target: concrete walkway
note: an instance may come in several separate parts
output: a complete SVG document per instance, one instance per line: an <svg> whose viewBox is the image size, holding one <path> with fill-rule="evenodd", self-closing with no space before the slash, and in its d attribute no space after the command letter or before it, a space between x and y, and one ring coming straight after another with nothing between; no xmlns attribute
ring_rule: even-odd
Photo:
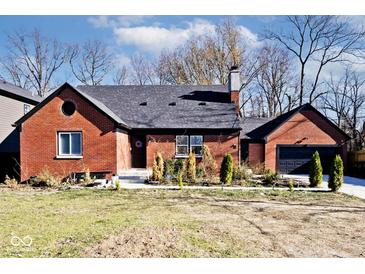
<svg viewBox="0 0 365 274"><path fill-rule="evenodd" d="M355 196L360 198L365 199L365 179L362 179L348 176L344 176L344 184L340 189L339 191L343 193ZM293 178L309 182L309 178L308 175L284 175L284 177L289 178ZM323 180L322 189L328 189L328 175L323 175Z"/></svg>
<svg viewBox="0 0 365 274"><path fill-rule="evenodd" d="M347 176L344 176L344 185L341 187L340 192L355 196L360 198L365 199L365 179L361 179ZM153 185L145 184L141 182L132 182L121 180L121 188L128 189L165 189L178 190L180 186L172 185ZM323 185L319 188L303 188L301 187L297 188L293 189L297 191L303 190L308 191L329 191L328 186L328 175L323 175ZM273 187L241 187L238 186L234 187L223 187L224 190L271 190ZM198 189L202 190L213 189L222 189L222 186L212 186L208 187L204 186L184 186L184 189ZM294 178L298 180L302 180L305 182L309 182L308 175L282 175L286 178ZM284 190L289 188L279 188Z"/></svg>

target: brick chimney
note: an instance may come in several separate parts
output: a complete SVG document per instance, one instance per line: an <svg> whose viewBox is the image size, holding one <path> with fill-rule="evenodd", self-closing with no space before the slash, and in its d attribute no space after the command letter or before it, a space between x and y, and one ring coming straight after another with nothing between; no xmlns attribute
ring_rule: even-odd
<svg viewBox="0 0 365 274"><path fill-rule="evenodd" d="M239 116L240 114L240 91L241 85L240 78L240 74L237 66L232 66L229 73L228 80L228 90L230 94L230 99L232 103L235 103L236 107L236 111Z"/></svg>

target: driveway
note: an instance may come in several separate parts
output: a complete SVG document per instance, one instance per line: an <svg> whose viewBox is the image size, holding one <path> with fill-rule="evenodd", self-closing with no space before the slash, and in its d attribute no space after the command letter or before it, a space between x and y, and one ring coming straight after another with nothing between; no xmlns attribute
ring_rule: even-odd
<svg viewBox="0 0 365 274"><path fill-rule="evenodd" d="M340 192L359 197L360 198L365 199L365 179L362 179L348 176L344 176L344 185L340 188ZM308 182L310 180L309 179L308 175L284 175L284 177L289 178L294 178L303 180ZM328 188L328 175L324 175L323 178L323 182L322 187L324 188Z"/></svg>

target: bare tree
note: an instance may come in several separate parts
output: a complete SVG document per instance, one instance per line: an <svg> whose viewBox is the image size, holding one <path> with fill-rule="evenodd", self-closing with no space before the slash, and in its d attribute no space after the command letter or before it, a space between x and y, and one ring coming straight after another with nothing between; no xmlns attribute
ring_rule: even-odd
<svg viewBox="0 0 365 274"><path fill-rule="evenodd" d="M295 95L295 87L293 79L292 69L290 65L290 60L288 56L287 51L274 46L266 45L261 50L259 56L259 65L260 69L256 77L256 83L265 100L265 104L267 111L267 115L271 117L279 115L291 109L297 98Z"/></svg>
<svg viewBox="0 0 365 274"><path fill-rule="evenodd" d="M290 51L300 63L300 77L299 104L302 105L304 101L304 92L308 90L310 104L323 94L316 92L317 88L323 68L330 63L345 61L350 61L354 58L364 58L364 36L365 32L363 27L359 28L352 26L348 20L335 16L288 16L286 22L286 30L277 32L269 31L266 33L266 37L272 40L276 41ZM307 67L309 62L313 62L317 67L313 70L311 67L311 79L307 79ZM306 82L308 86L305 86Z"/></svg>
<svg viewBox="0 0 365 274"><path fill-rule="evenodd" d="M208 59L211 63L215 76L219 83L226 84L228 80L227 76L230 69L233 66L241 67L243 64L245 49L244 42L242 36L239 31L237 26L232 20L228 19L221 24L218 24L215 29L215 34L207 37L207 50L210 58Z"/></svg>
<svg viewBox="0 0 365 274"><path fill-rule="evenodd" d="M73 75L82 83L86 85L100 85L106 76L110 71L112 67L112 55L108 52L107 47L104 43L98 40L87 40L81 47L77 45L73 48L69 61Z"/></svg>
<svg viewBox="0 0 365 274"><path fill-rule="evenodd" d="M31 89L30 84L29 77L23 73L27 69L19 67L20 63L19 63L15 60L13 60L9 55L2 60L0 62L1 69L2 73L0 76L0 80L6 81L6 80L15 85L21 87L25 89Z"/></svg>
<svg viewBox="0 0 365 274"><path fill-rule="evenodd" d="M231 20L227 19L223 23L216 26L215 31L198 37L194 37L181 46L171 51L165 51L160 55L158 65L156 70L160 83L175 84L227 84L229 71L232 66L237 66L240 71L243 82L241 90L245 89L255 78L259 70L258 62L254 52L249 52L246 48L245 40L235 23ZM244 101L249 101L249 96L247 97Z"/></svg>
<svg viewBox="0 0 365 274"><path fill-rule="evenodd" d="M44 96L49 90L53 88L55 74L67 60L70 49L63 44L54 39L50 39L41 35L39 31L36 29L29 34L17 32L11 35L8 35L8 51L9 53L2 62L2 66L12 82L17 85L29 88L37 92L39 96Z"/></svg>
<svg viewBox="0 0 365 274"><path fill-rule="evenodd" d="M344 75L336 81L332 74L330 79L326 84L328 92L322 97L323 105L323 109L327 117L333 121L338 126L348 133L353 139L351 145L351 149L360 148L364 143L364 137L361 128L365 120L365 114L364 110L365 106L365 78L361 77L359 73L348 67L345 70Z"/></svg>
<svg viewBox="0 0 365 274"><path fill-rule="evenodd" d="M126 66L122 66L122 68L118 68L115 73L113 79L113 83L116 85L123 85L127 84L128 76L128 72Z"/></svg>
<svg viewBox="0 0 365 274"><path fill-rule="evenodd" d="M139 54L136 54L132 56L131 61L131 79L134 84L139 85L149 85L147 84L153 85L155 82L155 72L153 67L150 61L147 60L143 55Z"/></svg>

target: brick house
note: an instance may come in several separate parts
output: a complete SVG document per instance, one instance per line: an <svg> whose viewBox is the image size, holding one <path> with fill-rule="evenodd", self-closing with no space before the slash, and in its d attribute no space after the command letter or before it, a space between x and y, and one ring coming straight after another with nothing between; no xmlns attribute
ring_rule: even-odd
<svg viewBox="0 0 365 274"><path fill-rule="evenodd" d="M65 176L73 172L81 172L88 168L91 172L107 173L109 176L130 168L150 168L157 152L162 153L164 159L175 158L186 158L191 150L199 160L202 146L207 144L219 165L226 153L231 153L236 164L245 159L251 164L264 163L267 168L281 170L287 157L287 150L298 149L305 152L299 162L305 166L310 147L321 149L321 156L339 152L345 157L345 144L349 137L308 104L271 120L256 118L241 118L239 110L240 102L240 89L239 72L235 69L230 72L228 87L223 85L139 86L80 86L76 88L66 83L51 94L31 111L14 124L20 132L21 162L21 176L23 181L37 174L46 166L52 172Z"/></svg>

